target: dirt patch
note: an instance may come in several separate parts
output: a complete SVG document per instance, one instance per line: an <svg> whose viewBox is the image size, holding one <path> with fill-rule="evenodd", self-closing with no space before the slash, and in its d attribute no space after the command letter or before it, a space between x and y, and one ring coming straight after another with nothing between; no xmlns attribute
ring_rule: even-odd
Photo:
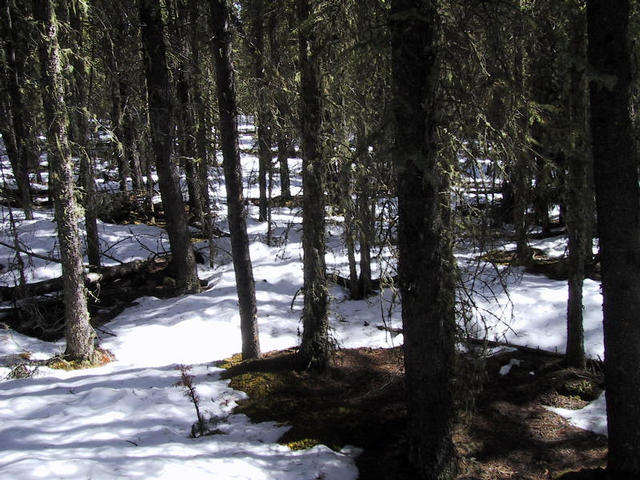
<svg viewBox="0 0 640 480"><path fill-rule="evenodd" d="M306 448L320 442L339 451L344 445L355 445L364 449L357 461L361 479L414 479L416 474L406 464L407 445L405 435L406 417L401 349L361 349L339 350L334 366L322 375L296 370L295 351L273 352L261 360L248 362L227 362L225 376L231 379L231 386L249 393L249 399L241 402L238 411L246 414L255 421L273 420L293 425L280 442L294 448ZM579 408L601 391L602 377L598 371L578 371L565 368L558 357L528 352L510 352L486 359L486 380L474 403L474 411L461 413L454 430L454 439L460 459L460 479L492 480L509 479L544 480L557 478L570 472L603 466L606 458L606 438L570 426L564 419L544 408L548 405ZM509 363L513 364L508 374L500 375L500 369Z"/></svg>

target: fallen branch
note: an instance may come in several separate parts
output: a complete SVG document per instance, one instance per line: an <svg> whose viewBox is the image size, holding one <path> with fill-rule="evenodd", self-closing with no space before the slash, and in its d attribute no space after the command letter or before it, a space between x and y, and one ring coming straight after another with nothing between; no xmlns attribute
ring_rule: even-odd
<svg viewBox="0 0 640 480"><path fill-rule="evenodd" d="M99 268L96 272L85 273L85 286L90 287L94 287L102 282L108 281L117 278L122 278L140 271L146 267L151 261L149 260L135 260L135 261L119 265ZM25 296L20 293L26 291L31 296L35 296L42 295L63 290L63 277L56 278L28 284L24 286L4 287L0 287L0 297L3 301L12 300L16 300Z"/></svg>

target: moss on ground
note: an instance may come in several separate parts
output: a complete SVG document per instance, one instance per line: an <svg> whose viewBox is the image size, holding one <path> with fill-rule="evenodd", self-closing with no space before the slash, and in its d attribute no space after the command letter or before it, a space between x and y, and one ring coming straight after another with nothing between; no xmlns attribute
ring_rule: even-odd
<svg viewBox="0 0 640 480"><path fill-rule="evenodd" d="M102 366L113 361L114 357L109 351L97 348L95 358L93 361L86 361L69 360L62 356L57 356L50 359L46 364L49 368L69 371L74 370L94 368Z"/></svg>

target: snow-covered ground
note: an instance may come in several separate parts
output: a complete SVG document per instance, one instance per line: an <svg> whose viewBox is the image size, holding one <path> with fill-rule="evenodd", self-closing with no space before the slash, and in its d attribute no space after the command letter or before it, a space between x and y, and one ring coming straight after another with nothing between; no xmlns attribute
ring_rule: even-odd
<svg viewBox="0 0 640 480"><path fill-rule="evenodd" d="M209 280L209 289L199 294L164 300L145 296L100 331L100 344L114 354L117 360L101 368L68 372L40 367L31 379L7 380L10 357L28 353L32 359L47 358L64 350L64 342L50 343L29 338L6 329L0 331L0 355L5 365L0 372L0 450L0 479L111 479L115 478L264 479L355 479L357 475L354 458L358 450L352 446L339 453L322 446L296 452L275 443L287 427L271 423L251 424L245 416L231 413L243 393L230 389L212 362L240 351L239 319L233 269L223 255L214 269L200 267L199 276ZM249 225L263 352L297 345L300 327L301 299L291 302L302 283L300 221L297 210L282 209L274 210L275 237L287 242L271 248L263 243L267 227L252 220L258 216L252 207ZM546 349L564 351L567 284L516 270L506 278L509 294L493 283L494 300L477 297L478 306L485 312L487 336ZM341 288L332 288L331 331L341 347L386 347L401 344L402 337L376 327L385 323L400 327L399 306L394 306L392 291L363 301L350 301ZM100 234L106 263L141 258L169 249L166 237L159 229L142 225L119 226L100 223ZM39 212L34 221L19 221L18 237L27 248L43 257L55 257L55 229L51 212ZM194 439L189 436L195 417L193 406L175 384L181 379L177 365L191 365L202 408L223 434ZM598 283L585 282L585 344L589 356L602 357L601 300ZM579 413L559 411L581 427L603 430L603 400L599 400ZM31 282L60 275L59 265L51 260L30 257L28 275ZM332 235L327 260L330 271L344 268L344 253L336 236ZM0 284L13 284L8 268L15 259L9 248L0 245L0 261L5 269ZM564 239L555 237L534 246L554 252L564 250ZM244 155L245 179L255 170L255 157ZM0 231L0 242L12 243L8 228ZM291 168L299 168L299 162L292 160ZM221 250L228 249L228 244L220 243Z"/></svg>

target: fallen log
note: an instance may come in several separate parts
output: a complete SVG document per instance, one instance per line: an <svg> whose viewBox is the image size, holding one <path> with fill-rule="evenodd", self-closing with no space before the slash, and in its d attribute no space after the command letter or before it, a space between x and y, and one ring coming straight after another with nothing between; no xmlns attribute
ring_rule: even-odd
<svg viewBox="0 0 640 480"><path fill-rule="evenodd" d="M152 262L158 259L151 260L136 260L131 262L113 266L103 267L94 272L89 272L85 274L85 286L89 288L95 287L102 282L108 281L117 278L123 278L141 271ZM63 277L59 277L21 286L7 287L9 286L0 287L0 297L3 301L16 300L27 297L43 295L63 290Z"/></svg>

